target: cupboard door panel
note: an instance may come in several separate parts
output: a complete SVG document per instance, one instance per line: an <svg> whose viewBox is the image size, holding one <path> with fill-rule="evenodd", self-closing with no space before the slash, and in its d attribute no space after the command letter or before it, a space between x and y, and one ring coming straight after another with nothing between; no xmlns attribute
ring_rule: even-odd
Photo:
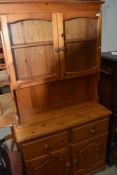
<svg viewBox="0 0 117 175"><path fill-rule="evenodd" d="M32 160L28 160L30 161L26 162L27 172L28 175L33 175L31 174L38 175L51 175L49 174L54 175L70 175L70 162L68 154L68 151L66 150L62 150L55 153L50 154L52 155L46 155L42 157L37 158Z"/></svg>
<svg viewBox="0 0 117 175"><path fill-rule="evenodd" d="M78 40L83 39L81 40L85 39L84 40L88 39L92 39L97 37L97 19L94 19L90 17L91 18L86 18L82 17L84 18L79 17L81 18L76 17L76 18L65 20L64 21L65 37L66 40L71 39L80 39Z"/></svg>
<svg viewBox="0 0 117 175"><path fill-rule="evenodd" d="M56 76L56 67L54 55L53 48L53 46L38 46L36 47L24 48L16 49L14 50L15 66L16 70L17 80L30 80L30 79L34 80L43 78L51 76Z"/></svg>
<svg viewBox="0 0 117 175"><path fill-rule="evenodd" d="M73 174L76 175L82 175L90 173L92 170L92 172L98 170L98 168L104 167L105 165L106 146L107 140L107 136L106 134L104 135L99 137L95 139L87 141L83 143L75 145L74 144L72 148L73 162Z"/></svg>
<svg viewBox="0 0 117 175"><path fill-rule="evenodd" d="M91 68L96 66L95 59L91 59L94 58L95 58L96 49L95 45L96 47L96 42L97 41L93 40L89 42L68 43L65 44L66 50L67 48L65 56L66 57L65 61L66 69L66 74L70 74L74 73L74 74L78 72L79 70L79 72L84 70L84 71ZM90 48L92 48L92 52L91 53Z"/></svg>
<svg viewBox="0 0 117 175"><path fill-rule="evenodd" d="M37 14L37 16L23 15L20 16L16 15L14 20L13 16L12 15L7 18L8 17L4 16L3 15L2 20L4 39L5 45L7 45L5 50L6 52L7 60L11 79L12 85L14 89L18 88L27 87L38 84L51 81L57 80L59 76L59 53L56 51L58 47L57 28L57 23L56 14Z"/></svg>
<svg viewBox="0 0 117 175"><path fill-rule="evenodd" d="M48 21L45 19L41 20L37 19L33 19L31 20L26 20L17 22L12 24L12 23L9 25L10 29L12 44L23 44L30 43L34 42L33 43L41 41L48 41L53 40L53 30L52 21Z"/></svg>
<svg viewBox="0 0 117 175"><path fill-rule="evenodd" d="M99 70L98 47L97 47L99 43L99 21L98 17L94 16L90 17L82 17L76 16L78 15L68 18L64 18L65 14L61 14L59 13L57 14L58 20L59 42L60 52L61 73L61 77L64 78L75 77L87 74L95 73Z"/></svg>

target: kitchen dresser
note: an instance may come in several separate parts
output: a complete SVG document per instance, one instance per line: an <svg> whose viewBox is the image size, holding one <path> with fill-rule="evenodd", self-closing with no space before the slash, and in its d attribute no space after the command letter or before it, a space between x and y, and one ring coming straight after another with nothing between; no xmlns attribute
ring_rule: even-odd
<svg viewBox="0 0 117 175"><path fill-rule="evenodd" d="M108 123L111 112L98 102L97 88L98 84L100 68L101 32L101 9L102 1L98 0L56 1L30 0L18 1L1 1L0 6L2 33L2 38L7 69L9 75L11 91L14 97L15 104L15 113L12 117L14 135L20 149L26 175L56 175L82 175L91 174L105 167L106 146L108 134Z"/></svg>

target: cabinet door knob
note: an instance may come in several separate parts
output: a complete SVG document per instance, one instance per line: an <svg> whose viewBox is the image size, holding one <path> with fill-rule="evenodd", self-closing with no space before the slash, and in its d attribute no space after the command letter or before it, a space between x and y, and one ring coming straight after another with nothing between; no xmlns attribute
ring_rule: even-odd
<svg viewBox="0 0 117 175"><path fill-rule="evenodd" d="M93 134L97 133L96 132L96 127L93 128L89 131Z"/></svg>
<svg viewBox="0 0 117 175"><path fill-rule="evenodd" d="M61 37L64 38L64 33L61 33Z"/></svg>
<svg viewBox="0 0 117 175"><path fill-rule="evenodd" d="M100 15L100 13L96 13L96 16L99 17Z"/></svg>
<svg viewBox="0 0 117 175"><path fill-rule="evenodd" d="M74 158L73 161L74 164L78 164L78 162L77 158Z"/></svg>
<svg viewBox="0 0 117 175"><path fill-rule="evenodd" d="M55 49L55 52L59 52L60 50L59 46L58 48L57 46Z"/></svg>
<svg viewBox="0 0 117 175"><path fill-rule="evenodd" d="M44 144L46 145L44 146L47 151L49 148L48 144Z"/></svg>
<svg viewBox="0 0 117 175"><path fill-rule="evenodd" d="M68 162L66 163L67 167L70 167L71 166L70 162Z"/></svg>
<svg viewBox="0 0 117 175"><path fill-rule="evenodd" d="M66 47L64 46L60 48L60 51L66 51Z"/></svg>

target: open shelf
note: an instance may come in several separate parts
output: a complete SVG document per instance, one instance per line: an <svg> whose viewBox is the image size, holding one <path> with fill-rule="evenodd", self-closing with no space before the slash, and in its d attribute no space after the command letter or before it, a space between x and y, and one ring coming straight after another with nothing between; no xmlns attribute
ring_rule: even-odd
<svg viewBox="0 0 117 175"><path fill-rule="evenodd" d="M97 67L93 67L91 68L77 72L68 72L65 74L67 79L68 76L68 78L77 77L81 77L91 75L99 72L99 68Z"/></svg>
<svg viewBox="0 0 117 175"><path fill-rule="evenodd" d="M98 38L94 38L90 37L92 38L79 38L69 39L65 40L65 43L71 43L82 42L86 42L96 40Z"/></svg>
<svg viewBox="0 0 117 175"><path fill-rule="evenodd" d="M11 46L13 50L14 49L23 48L33 47L40 46L53 45L53 41L38 41L40 42L35 42L23 44L16 44Z"/></svg>

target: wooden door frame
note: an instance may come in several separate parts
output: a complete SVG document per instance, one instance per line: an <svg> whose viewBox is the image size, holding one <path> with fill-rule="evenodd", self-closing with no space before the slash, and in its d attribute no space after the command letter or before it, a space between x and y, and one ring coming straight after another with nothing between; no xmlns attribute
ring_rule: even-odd
<svg viewBox="0 0 117 175"><path fill-rule="evenodd" d="M89 75L94 73L98 73L100 68L100 60L99 60L101 45L100 47L101 43L100 45L101 38L100 40L101 36L101 18L100 11L98 14L97 11L87 11L85 12L80 12L64 13L57 13L58 29L59 44L60 52L60 59L61 75L61 79L72 77L76 77L80 76ZM65 71L65 51L62 50L65 50L64 36L65 36L64 30L64 26L63 23L64 19L66 20L70 19L74 19L75 18L92 18L97 19L98 23L97 21L97 44L96 61L96 66L89 69L85 71L82 71L70 73ZM61 49L62 48L64 49Z"/></svg>
<svg viewBox="0 0 117 175"><path fill-rule="evenodd" d="M57 24L57 17L56 13L51 13L51 19L50 17L50 13L41 14L37 13L39 14L22 14L24 15L19 14L13 15L15 14L9 15L3 15L1 16L2 32L2 40L4 47L5 58L7 66L7 71L8 71L11 83L10 82L11 88L11 89L15 89L27 87L36 85L42 83L44 83L50 81L54 81L54 80L59 78L59 53L56 52L55 49L58 48L58 41ZM44 19L48 20L52 19L53 33L53 44L54 56L56 64L56 73L58 73L51 76L48 76L47 79L41 80L26 80L28 81L21 80L17 80L16 76L15 69L13 61L12 51L10 41L9 33L7 24L10 23L14 23L18 21L24 20L28 20L29 19Z"/></svg>

